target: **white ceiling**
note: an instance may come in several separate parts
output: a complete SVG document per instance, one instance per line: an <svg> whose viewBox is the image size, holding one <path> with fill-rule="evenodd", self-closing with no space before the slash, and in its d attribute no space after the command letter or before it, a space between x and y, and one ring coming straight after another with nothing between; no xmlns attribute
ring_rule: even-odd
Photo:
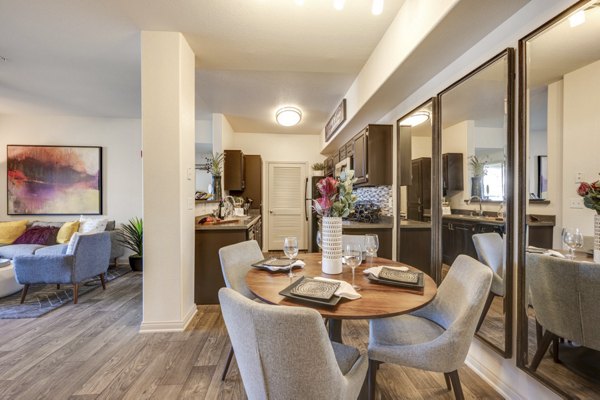
<svg viewBox="0 0 600 400"><path fill-rule="evenodd" d="M386 0L383 15L373 16L370 12L371 0L347 0L343 11L333 9L333 1L305 0L303 6L297 6L294 0L125 0L80 1L66 0L0 0L0 55L7 60L0 63L0 114L22 113L52 113L84 116L140 118L140 30L178 31L183 33L197 55L197 119L208 119L210 113L225 113L236 132L281 132L318 134L402 5L404 0ZM281 128L274 123L274 110L285 103L299 106L304 112L303 121L296 128Z"/></svg>

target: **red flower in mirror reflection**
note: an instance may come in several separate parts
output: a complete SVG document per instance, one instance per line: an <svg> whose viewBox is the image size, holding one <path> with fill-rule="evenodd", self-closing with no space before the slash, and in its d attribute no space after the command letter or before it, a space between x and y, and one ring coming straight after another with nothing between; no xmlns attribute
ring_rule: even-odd
<svg viewBox="0 0 600 400"><path fill-rule="evenodd" d="M581 182L577 190L578 195L583 197L583 202L585 207L594 210L600 215L600 181L596 181L592 183Z"/></svg>

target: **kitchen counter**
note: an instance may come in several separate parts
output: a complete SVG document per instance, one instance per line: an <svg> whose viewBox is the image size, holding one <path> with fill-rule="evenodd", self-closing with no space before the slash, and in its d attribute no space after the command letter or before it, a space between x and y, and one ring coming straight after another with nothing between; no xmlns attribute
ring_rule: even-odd
<svg viewBox="0 0 600 400"><path fill-rule="evenodd" d="M358 230L371 229L393 229L393 217L382 216L380 222L376 223L368 223L352 221L345 220L341 223L344 230L348 229L349 230L354 229Z"/></svg>
<svg viewBox="0 0 600 400"><path fill-rule="evenodd" d="M237 217L233 217L230 219L238 219L239 221L221 224L212 224L202 225L196 224L194 228L198 231L213 230L246 230L250 228L256 224L260 219L260 215L255 216Z"/></svg>
<svg viewBox="0 0 600 400"><path fill-rule="evenodd" d="M463 221L480 223L487 224L500 225L504 225L504 219L497 219L496 217L482 216L475 216L459 214L451 214L449 215L443 215L442 218L445 219L450 219Z"/></svg>
<svg viewBox="0 0 600 400"><path fill-rule="evenodd" d="M426 222L414 220L404 220L400 221L400 229L431 229L431 224L430 222Z"/></svg>

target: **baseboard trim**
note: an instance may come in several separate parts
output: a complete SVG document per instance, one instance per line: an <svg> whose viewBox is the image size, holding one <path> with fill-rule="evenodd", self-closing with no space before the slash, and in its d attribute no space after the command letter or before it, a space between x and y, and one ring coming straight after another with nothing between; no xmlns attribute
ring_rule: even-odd
<svg viewBox="0 0 600 400"><path fill-rule="evenodd" d="M170 321L148 322L141 322L139 333L149 333L172 332L181 332L185 330L191 322L195 316L197 312L197 306L193 303L184 317L182 321Z"/></svg>
<svg viewBox="0 0 600 400"><path fill-rule="evenodd" d="M525 400L523 397L509 386L490 369L475 358L468 355L465 364L487 383L505 399L518 400Z"/></svg>

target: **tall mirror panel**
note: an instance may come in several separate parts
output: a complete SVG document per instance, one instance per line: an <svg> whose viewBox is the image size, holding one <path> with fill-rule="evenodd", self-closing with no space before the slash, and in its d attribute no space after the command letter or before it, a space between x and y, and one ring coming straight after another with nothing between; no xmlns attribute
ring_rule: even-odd
<svg viewBox="0 0 600 400"><path fill-rule="evenodd" d="M432 172L433 100L429 100L397 121L398 139L397 143L398 165L398 191L399 215L397 223L398 231L397 260L416 267L431 276L435 276L431 270L432 244L431 246Z"/></svg>
<svg viewBox="0 0 600 400"><path fill-rule="evenodd" d="M598 152L600 144L600 4L597 0L580 2L525 38L520 43L521 77L520 92L522 108L520 118L520 159L524 166L520 177L520 236L519 267L519 333L518 365L563 395L570 398L599 398L600 388L600 251L594 259L594 232L596 223L596 244L600 246L600 158Z"/></svg>
<svg viewBox="0 0 600 400"><path fill-rule="evenodd" d="M514 49L507 49L441 93L439 97L440 106L442 183L440 195L442 199L441 234L442 262L440 267L442 280L459 254L465 254L477 259L490 268L494 274L493 282L477 327L477 336L506 358L511 355L511 319L512 289L510 283L512 274L511 233L509 228L511 211L513 158L512 152L514 91Z"/></svg>

